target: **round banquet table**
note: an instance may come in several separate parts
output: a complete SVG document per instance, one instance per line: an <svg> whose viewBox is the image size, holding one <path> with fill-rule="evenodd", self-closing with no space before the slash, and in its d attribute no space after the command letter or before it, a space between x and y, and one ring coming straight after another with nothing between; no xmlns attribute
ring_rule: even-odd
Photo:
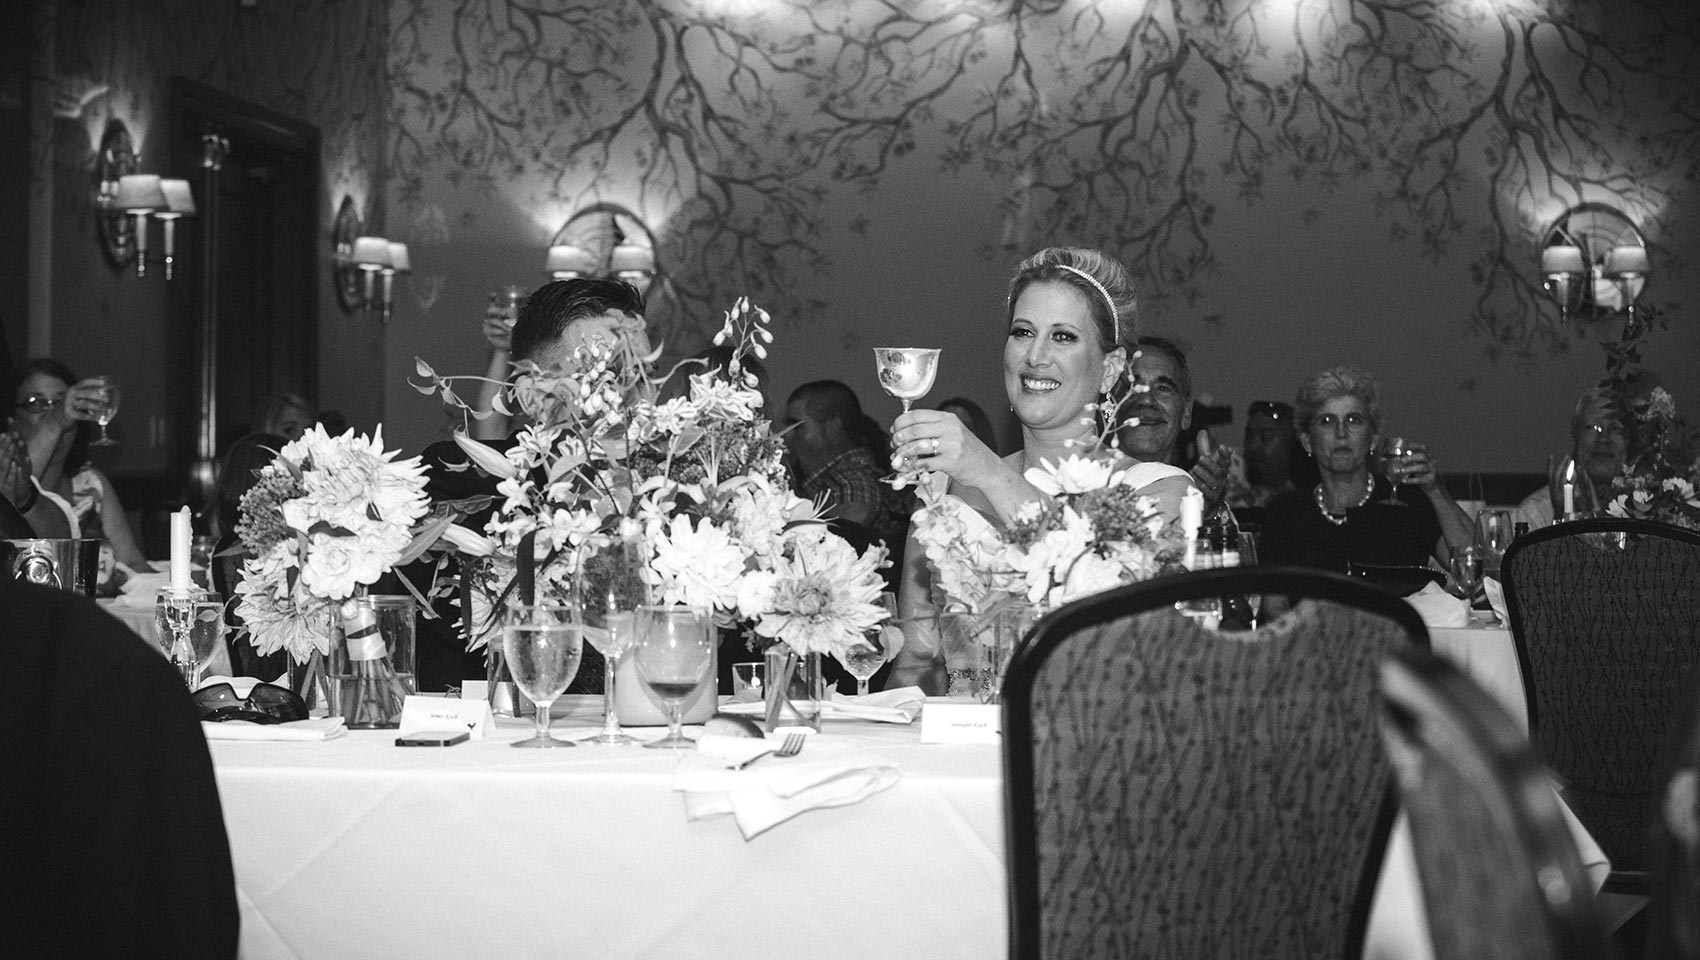
<svg viewBox="0 0 1700 960"><path fill-rule="evenodd" d="M594 955L605 958L806 956L823 960L884 955L976 960L1006 955L1007 934L1000 753L997 745L920 743L919 726L829 720L823 737L842 738L895 763L902 777L893 787L848 807L809 811L745 842L730 817L686 821L682 797L670 788L679 756L640 748L585 745L556 751L513 750L507 744L530 734L529 720L494 723L489 737L448 748L396 748L394 731L357 731L323 742L209 741L233 854L241 915L241 955L248 960L286 958ZM1365 957L1416 960L1430 956L1407 833L1396 827L1371 919ZM589 736L599 724L600 697L571 698L556 736ZM1572 821L1579 847L1598 884L1608 868L1596 844Z"/></svg>

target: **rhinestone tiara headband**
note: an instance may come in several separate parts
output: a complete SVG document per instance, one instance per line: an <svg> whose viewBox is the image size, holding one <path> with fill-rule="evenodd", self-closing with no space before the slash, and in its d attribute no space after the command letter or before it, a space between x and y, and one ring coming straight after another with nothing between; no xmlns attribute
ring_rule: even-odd
<svg viewBox="0 0 1700 960"><path fill-rule="evenodd" d="M1071 265L1063 264L1056 264L1060 268L1070 272L1082 278L1101 295L1110 311L1115 339L1111 349L1120 344L1119 313L1112 298L1106 288L1095 278L1085 271Z"/></svg>

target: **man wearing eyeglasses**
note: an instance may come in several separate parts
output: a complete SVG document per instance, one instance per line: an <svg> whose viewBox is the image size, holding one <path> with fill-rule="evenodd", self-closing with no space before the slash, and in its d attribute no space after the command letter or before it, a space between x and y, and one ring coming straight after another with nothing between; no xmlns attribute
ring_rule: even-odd
<svg viewBox="0 0 1700 960"><path fill-rule="evenodd" d="M1623 405L1615 393L1605 387L1593 386L1582 392L1574 409L1571 426L1573 445L1570 453L1555 463L1549 458L1549 485L1533 492L1521 502L1516 511L1515 521L1527 523L1531 530L1550 525L1563 508L1562 489L1568 469L1574 463L1574 509L1583 514L1600 512L1610 499L1611 480L1620 474L1627 460L1628 450Z"/></svg>

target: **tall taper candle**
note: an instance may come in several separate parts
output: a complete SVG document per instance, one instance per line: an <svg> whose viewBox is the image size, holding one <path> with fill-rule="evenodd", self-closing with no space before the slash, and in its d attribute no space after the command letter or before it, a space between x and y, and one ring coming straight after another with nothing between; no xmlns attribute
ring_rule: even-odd
<svg viewBox="0 0 1700 960"><path fill-rule="evenodd" d="M180 596L189 594L193 590L190 567L190 557L192 536L190 507L185 506L171 515L170 536L170 589L172 594Z"/></svg>
<svg viewBox="0 0 1700 960"><path fill-rule="evenodd" d="M1565 481L1563 485L1563 498L1564 520L1569 518L1575 513L1574 492L1574 461L1572 460L1566 469Z"/></svg>

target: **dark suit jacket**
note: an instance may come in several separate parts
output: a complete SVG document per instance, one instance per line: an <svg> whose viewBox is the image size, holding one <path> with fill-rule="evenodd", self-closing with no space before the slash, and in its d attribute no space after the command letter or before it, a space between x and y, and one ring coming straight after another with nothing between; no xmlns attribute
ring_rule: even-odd
<svg viewBox="0 0 1700 960"><path fill-rule="evenodd" d="M0 818L7 835L0 861L0 927L12 956L231 958L236 954L239 921L230 852L208 747L184 683L165 658L93 602L66 592L0 579L0 666L11 687L0 701Z"/></svg>

